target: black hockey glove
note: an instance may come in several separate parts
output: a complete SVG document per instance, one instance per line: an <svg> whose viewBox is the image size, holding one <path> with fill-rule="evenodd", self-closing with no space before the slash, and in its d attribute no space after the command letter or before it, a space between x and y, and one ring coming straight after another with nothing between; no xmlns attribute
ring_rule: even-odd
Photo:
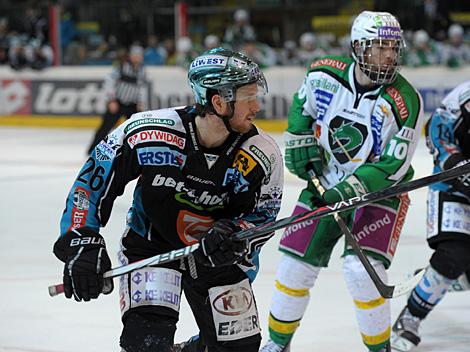
<svg viewBox="0 0 470 352"><path fill-rule="evenodd" d="M248 240L242 240L234 238L232 234L242 229L237 226L231 221L227 219L222 219L215 222L210 230L201 238L199 247L194 253L196 260L203 265L212 267L225 266L235 264L245 256L248 250Z"/></svg>
<svg viewBox="0 0 470 352"><path fill-rule="evenodd" d="M453 192L458 192L462 194L466 197L470 199L470 174L465 174L451 180L447 181L451 186L450 191ZM468 163L469 162L470 162L469 160L464 160L459 162L453 167L458 167Z"/></svg>
<svg viewBox="0 0 470 352"><path fill-rule="evenodd" d="M58 239L54 245L54 253L59 259L65 263L63 279L64 289L64 294L68 298L74 297L76 301L86 301L97 298L100 293L108 294L112 292L113 288L113 283L112 279L103 279L103 273L111 269L111 262L106 250L105 243L103 237L92 230L88 228L80 228L69 232Z"/></svg>

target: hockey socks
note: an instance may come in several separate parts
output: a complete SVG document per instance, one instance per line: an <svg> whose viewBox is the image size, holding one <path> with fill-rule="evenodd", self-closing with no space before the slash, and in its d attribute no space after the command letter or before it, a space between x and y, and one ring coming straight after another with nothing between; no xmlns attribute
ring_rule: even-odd
<svg viewBox="0 0 470 352"><path fill-rule="evenodd" d="M276 276L275 286L273 290L269 320L269 331L271 340L280 345L286 346L292 338L308 305L310 297L309 293L309 289L313 287L321 268L313 266L287 255L283 255L279 264Z"/></svg>
<svg viewBox="0 0 470 352"><path fill-rule="evenodd" d="M293 335L300 323L300 319L296 321L290 321L290 322L278 320L271 313L269 316L269 329L270 339L279 345L283 346L287 346L291 339L292 339Z"/></svg>
<svg viewBox="0 0 470 352"><path fill-rule="evenodd" d="M421 319L424 319L428 314L440 301L446 293L451 285L453 280L447 278L440 274L430 266L426 270L426 271L423 277L409 297L407 305L409 310L412 315Z"/></svg>
<svg viewBox="0 0 470 352"><path fill-rule="evenodd" d="M377 352L386 350L389 344L391 329L390 306L389 301L380 296L376 288L362 264L356 256L352 255L345 256L343 268L344 275L347 286L354 301L357 321L363 342L367 347L371 351ZM387 275L383 263L373 258L369 257L370 262L383 281L387 283Z"/></svg>

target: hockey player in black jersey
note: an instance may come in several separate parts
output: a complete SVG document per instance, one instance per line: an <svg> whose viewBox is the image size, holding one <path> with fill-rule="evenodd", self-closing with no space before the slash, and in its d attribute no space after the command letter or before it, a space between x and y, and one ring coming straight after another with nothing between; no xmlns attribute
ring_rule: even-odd
<svg viewBox="0 0 470 352"><path fill-rule="evenodd" d="M261 339L257 308L251 285L258 271L258 255L261 247L273 234L247 241L234 238L232 234L238 230L275 220L280 207L283 182L283 167L281 153L275 141L253 125L253 120L260 109L258 97L267 91L266 81L257 64L242 54L218 47L207 52L193 61L187 76L196 100L196 105L137 113L106 137L92 152L70 190L61 222L61 234L54 246L54 254L65 263L63 279L65 296L80 301L88 301L113 290L113 283L103 279L102 274L112 266L104 240L99 233L108 220L115 200L131 180L137 179L133 202L128 214L127 225L123 235L119 261L122 265L199 242L200 246L193 256L156 267L146 267L120 277L119 288L123 327L120 342L123 352L174 351L174 336L179 314L181 293L185 294L200 330L197 345L207 351L258 351Z"/></svg>
<svg viewBox="0 0 470 352"><path fill-rule="evenodd" d="M470 272L470 175L463 175L458 178L445 182L438 183L431 186L428 194L427 207L427 234L429 246L434 250L424 276L412 292L405 306L393 326L392 344L393 351L409 351L415 348L421 341L419 330L420 324L444 297L451 287L456 290L463 290L468 283L466 272ZM470 81L466 81L455 88L444 98L441 105L433 114L426 126L426 139L427 145L434 158L434 173L470 162Z"/></svg>

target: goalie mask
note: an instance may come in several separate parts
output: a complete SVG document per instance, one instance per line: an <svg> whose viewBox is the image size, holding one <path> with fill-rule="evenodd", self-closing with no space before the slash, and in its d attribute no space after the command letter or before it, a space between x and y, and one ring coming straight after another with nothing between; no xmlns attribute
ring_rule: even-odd
<svg viewBox="0 0 470 352"><path fill-rule="evenodd" d="M351 37L352 55L355 61L358 63L361 70L374 84L385 84L392 83L396 77L401 66L402 51L405 46L403 35L399 22L394 16L386 12L378 12L364 11L355 18L351 30Z"/></svg>

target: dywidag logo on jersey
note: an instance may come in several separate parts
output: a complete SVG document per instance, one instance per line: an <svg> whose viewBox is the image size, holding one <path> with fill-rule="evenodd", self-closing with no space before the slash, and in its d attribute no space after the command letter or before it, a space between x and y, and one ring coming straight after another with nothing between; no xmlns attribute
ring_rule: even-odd
<svg viewBox="0 0 470 352"><path fill-rule="evenodd" d="M128 145L133 149L135 145L139 144L151 142L165 142L169 144L174 145L183 150L185 146L185 138L176 135L168 132L156 130L145 130L132 135L127 139Z"/></svg>
<svg viewBox="0 0 470 352"><path fill-rule="evenodd" d="M356 122L348 120L340 116L337 116L332 119L329 126L331 130L328 137L330 148L335 158L342 164L353 160L360 150L368 134L366 126Z"/></svg>

